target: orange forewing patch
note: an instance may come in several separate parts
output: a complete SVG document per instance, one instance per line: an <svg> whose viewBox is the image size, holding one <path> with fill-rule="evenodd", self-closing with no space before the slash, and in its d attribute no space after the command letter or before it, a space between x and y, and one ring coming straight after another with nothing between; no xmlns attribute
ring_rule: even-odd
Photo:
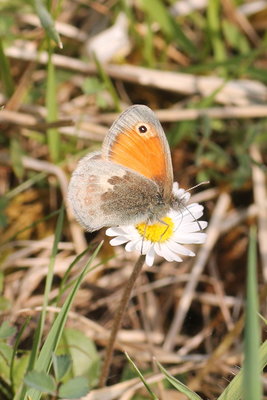
<svg viewBox="0 0 267 400"><path fill-rule="evenodd" d="M165 158L164 149L162 143L157 135L142 136L135 131L129 129L129 131L118 134L110 149L109 159L116 163L129 168L153 180L163 182L166 180L167 168Z"/></svg>

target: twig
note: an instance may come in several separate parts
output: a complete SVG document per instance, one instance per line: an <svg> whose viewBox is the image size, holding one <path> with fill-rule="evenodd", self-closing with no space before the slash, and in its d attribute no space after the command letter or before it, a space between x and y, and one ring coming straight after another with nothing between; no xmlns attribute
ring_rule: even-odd
<svg viewBox="0 0 267 400"><path fill-rule="evenodd" d="M251 103L259 102L266 103L267 93L267 89L265 85L258 81L245 79L233 80L228 80L215 76L198 76L191 74L168 71L163 71L130 65L123 65L109 64L104 67L106 73L112 78L134 83L143 86L152 87L177 93L181 93L187 95L198 95L205 97L212 95L216 92L215 98L217 102L225 104L247 105ZM77 71L86 74L94 74L97 72L95 64L86 62L58 54L54 54L52 58L53 64L57 67L65 69ZM42 64L47 64L48 56L46 52L41 52L37 54L37 51L27 48L27 42L25 42L25 48L13 46L6 49L5 52L8 57L23 60L35 60Z"/></svg>
<svg viewBox="0 0 267 400"><path fill-rule="evenodd" d="M214 255L212 255L210 259L209 266L210 273L213 278L214 283L213 286L216 294L218 298L218 303L227 326L229 332L232 328L233 330L234 325L230 312L225 300L226 300L226 296L224 290L222 281L220 278L218 269L216 264Z"/></svg>
<svg viewBox="0 0 267 400"><path fill-rule="evenodd" d="M254 143L250 148L250 154L252 158L255 162L252 166L252 173L254 196L255 202L258 209L258 234L260 253L262 263L263 277L266 284L267 281L267 223L267 200L266 181L266 177L264 171L255 163L262 164L263 162L262 157L259 150L258 146Z"/></svg>
<svg viewBox="0 0 267 400"><path fill-rule="evenodd" d="M101 374L99 385L100 387L104 387L108 374L112 358L115 341L121 324L124 313L129 301L133 287L142 269L145 259L145 255L140 255L134 267L131 275L123 292L118 309L117 310L114 320L110 336L106 351L105 357Z"/></svg>
<svg viewBox="0 0 267 400"><path fill-rule="evenodd" d="M40 119L33 115L15 111L7 109L3 109L0 114L0 122L8 123L21 126L26 127L33 130L41 130L43 131L47 129L55 127L59 127L70 126L74 124L73 120L69 118L51 122L41 121Z"/></svg>
<svg viewBox="0 0 267 400"><path fill-rule="evenodd" d="M257 33L252 25L249 21L244 13L240 12L239 8L234 6L232 0L223 0L222 3L223 8L225 12L226 16L226 17L230 19L228 20L236 24L242 30L243 30L254 46L259 46L260 42L260 39Z"/></svg>
<svg viewBox="0 0 267 400"><path fill-rule="evenodd" d="M73 39L80 42L84 42L87 40L88 36L87 32L85 32L77 28L73 25L69 24L59 21L55 21L55 27L58 33L63 36ZM36 15L32 14L24 14L23 16L22 12L19 16L20 21L31 25L35 27L41 27L40 19Z"/></svg>
<svg viewBox="0 0 267 400"><path fill-rule="evenodd" d="M215 207L211 221L207 230L207 238L206 242L199 251L196 261L191 273L191 277L186 286L182 297L176 310L174 319L166 338L164 345L164 349L169 351L174 347L175 339L181 328L188 310L192 301L194 295L194 291L197 285L200 276L204 268L211 251L219 237L220 233L220 226L230 202L230 198L228 194L224 193L221 194Z"/></svg>
<svg viewBox="0 0 267 400"><path fill-rule="evenodd" d="M29 157L25 156L22 158L23 166L26 168L32 169L36 171L40 171L55 175L58 180L61 190L63 198L66 203L67 200L67 193L68 181L66 175L63 170L59 167L53 164L46 161L39 160ZM82 252L87 247L85 239L82 231L80 227L76 221L75 221L71 211L69 207L66 207L66 211L70 222L70 229L73 240L74 245L77 252L78 253Z"/></svg>
<svg viewBox="0 0 267 400"><path fill-rule="evenodd" d="M261 118L267 116L267 107L264 103L263 105L259 104L250 104L252 105L236 106L214 107L210 108L200 109L182 109L178 108L166 109L154 110L157 116L161 122L174 122L188 120L194 120L205 117L217 119L237 119ZM119 115L119 113L102 113L102 114L92 118L99 123L104 123L109 124L113 122Z"/></svg>

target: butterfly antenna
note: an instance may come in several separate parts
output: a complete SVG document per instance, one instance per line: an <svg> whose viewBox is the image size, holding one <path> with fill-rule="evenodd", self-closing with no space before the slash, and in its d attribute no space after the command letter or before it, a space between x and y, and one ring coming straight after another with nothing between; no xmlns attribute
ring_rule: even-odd
<svg viewBox="0 0 267 400"><path fill-rule="evenodd" d="M201 182L188 189L185 191L186 193L191 191L203 185L207 185L210 184L210 181L203 181L205 182Z"/></svg>
<svg viewBox="0 0 267 400"><path fill-rule="evenodd" d="M201 226L200 222L198 221L189 209L188 207L184 206L185 208L191 216L192 217L194 222L196 222L200 231L204 230L203 229Z"/></svg>
<svg viewBox="0 0 267 400"><path fill-rule="evenodd" d="M162 238L165 234L169 228L169 224L164 221L160 220L162 219L157 218L157 221L164 225L166 225L166 228L164 232L162 233L160 238L162 239Z"/></svg>
<svg viewBox="0 0 267 400"><path fill-rule="evenodd" d="M194 216L191 212L188 207L187 207L182 203L183 197L181 199L181 206L183 206L188 212L192 217L194 221L195 222L196 222L199 228L199 230L202 230L202 228L199 222ZM200 186L205 185L207 185L211 182L209 181L203 181L205 182L201 182L186 190L185 193L187 193Z"/></svg>
<svg viewBox="0 0 267 400"><path fill-rule="evenodd" d="M195 217L187 206L183 204L182 199L181 200L181 206L179 210L181 213L182 208L186 209L189 214L190 214L193 219L194 222L196 222L199 228L199 230L203 230L199 222ZM182 217L183 219L183 215L182 213ZM182 223L182 219L181 222L179 223Z"/></svg>

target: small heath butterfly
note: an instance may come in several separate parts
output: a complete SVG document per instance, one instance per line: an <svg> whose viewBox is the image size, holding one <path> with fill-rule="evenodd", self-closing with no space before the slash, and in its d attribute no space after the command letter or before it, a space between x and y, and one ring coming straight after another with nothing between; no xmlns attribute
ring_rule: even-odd
<svg viewBox="0 0 267 400"><path fill-rule="evenodd" d="M151 109L143 105L134 105L125 110L112 125L104 141L100 152L93 152L81 159L71 178L68 191L68 198L75 216L80 223L86 230L91 232L104 227L120 225L134 225L142 222L153 223L160 220L172 208L178 211L181 206L181 199L173 194L173 173L169 146L161 124Z"/></svg>

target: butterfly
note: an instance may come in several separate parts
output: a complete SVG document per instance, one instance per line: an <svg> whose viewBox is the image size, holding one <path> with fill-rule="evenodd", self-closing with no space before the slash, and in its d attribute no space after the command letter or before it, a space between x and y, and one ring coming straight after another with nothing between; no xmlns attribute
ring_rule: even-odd
<svg viewBox="0 0 267 400"><path fill-rule="evenodd" d="M171 208L177 210L181 207L181 200L173 192L173 173L170 150L163 128L152 110L144 105L133 105L124 111L112 125L104 139L101 151L90 153L79 161L77 168L73 171L68 190L68 199L75 217L86 230L91 232L104 227L123 225L135 225L142 222L147 224L156 222L166 215Z"/></svg>

